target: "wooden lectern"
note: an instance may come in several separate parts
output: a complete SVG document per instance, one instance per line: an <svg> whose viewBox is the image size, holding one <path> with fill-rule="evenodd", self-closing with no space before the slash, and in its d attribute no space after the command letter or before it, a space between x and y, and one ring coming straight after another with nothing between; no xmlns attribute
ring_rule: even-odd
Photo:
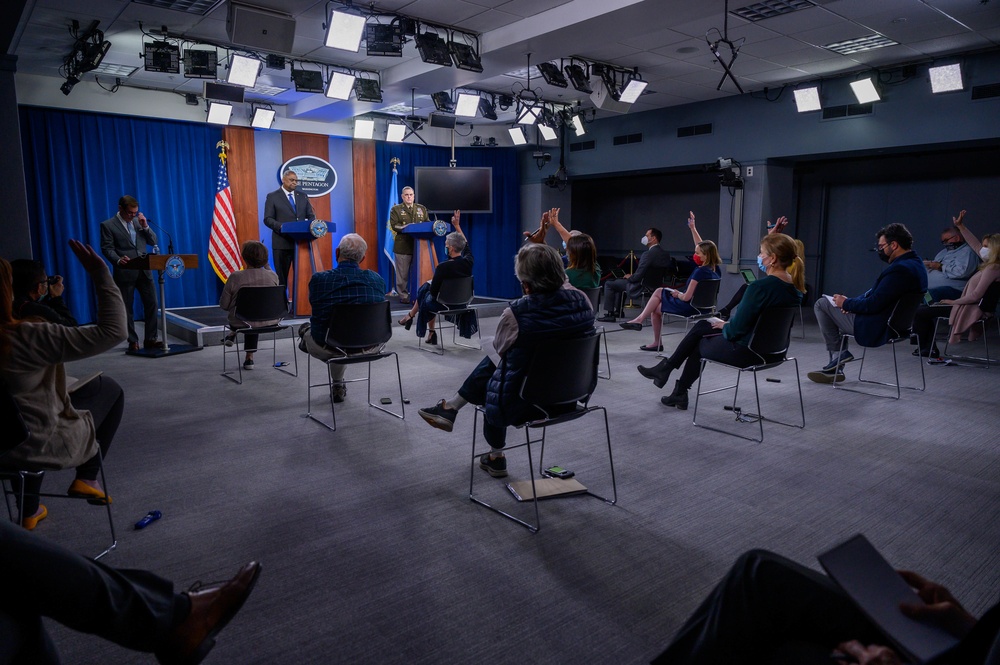
<svg viewBox="0 0 1000 665"><path fill-rule="evenodd" d="M411 273L409 277L409 291L414 298L419 286L432 279L434 271L441 257L447 258L444 248L444 236L453 231L453 226L449 223L445 224L447 229L443 235L437 235L433 229L435 222L408 223L400 231L414 238L414 253L413 262L416 267L411 269Z"/></svg>
<svg viewBox="0 0 1000 665"><path fill-rule="evenodd" d="M313 274L325 270L322 250L329 245L331 236L336 230L336 223L319 220L306 220L285 223L281 225L281 233L295 239L296 249L293 256L293 265L291 285L292 311L295 316L309 316L311 312L308 296L308 282ZM326 232L318 238L313 234L312 226L317 222L325 224ZM306 263L308 259L308 271Z"/></svg>
<svg viewBox="0 0 1000 665"><path fill-rule="evenodd" d="M130 260L125 266L118 266L119 269L156 270L158 275L160 318L160 324L163 336L163 347L154 349L142 349L126 352L131 355L156 358L201 350L203 347L181 344L168 344L166 307L165 298L165 275L181 272L180 267L185 270L198 268L199 258L196 254L149 254ZM132 307L132 303L125 303L126 307Z"/></svg>

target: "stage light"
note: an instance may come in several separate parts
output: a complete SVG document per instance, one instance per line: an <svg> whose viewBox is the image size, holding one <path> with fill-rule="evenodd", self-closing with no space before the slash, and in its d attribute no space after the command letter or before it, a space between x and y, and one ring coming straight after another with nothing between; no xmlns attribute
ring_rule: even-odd
<svg viewBox="0 0 1000 665"><path fill-rule="evenodd" d="M325 43L327 47L354 52L359 50L361 38L364 33L366 21L365 17L332 10L327 29Z"/></svg>
<svg viewBox="0 0 1000 665"><path fill-rule="evenodd" d="M394 57L402 57L403 45L403 36L401 26L398 22L394 21L389 25L377 24L366 24L365 31L366 53L369 57L373 56Z"/></svg>
<svg viewBox="0 0 1000 665"><path fill-rule="evenodd" d="M555 129L545 124L536 125L543 139L547 141L554 140L557 136Z"/></svg>
<svg viewBox="0 0 1000 665"><path fill-rule="evenodd" d="M588 94L592 94L593 90L589 83L589 77L584 67L577 64L572 63L564 67L564 70L571 83L576 90Z"/></svg>
<svg viewBox="0 0 1000 665"><path fill-rule="evenodd" d="M399 122L388 122L387 129L386 140L390 142L402 142L405 137L408 128L406 124Z"/></svg>
<svg viewBox="0 0 1000 665"><path fill-rule="evenodd" d="M459 92L458 99L455 110L455 115L463 117L476 117L480 105L481 97L477 94L473 94L464 92Z"/></svg>
<svg viewBox="0 0 1000 665"><path fill-rule="evenodd" d="M325 96L332 99L345 100L349 98L354 86L355 78L353 74L346 74L339 72L331 72L329 80L325 92Z"/></svg>
<svg viewBox="0 0 1000 665"><path fill-rule="evenodd" d="M481 97L479 103L479 113L484 119L497 120L497 115L494 104L488 99L484 97Z"/></svg>
<svg viewBox="0 0 1000 665"><path fill-rule="evenodd" d="M227 125L229 124L233 108L232 105L219 102L211 101L209 104L207 122L214 124Z"/></svg>
<svg viewBox="0 0 1000 665"><path fill-rule="evenodd" d="M448 43L438 35L434 33L424 32L425 33L416 34L414 38L422 61L429 64L434 64L448 67L452 66L452 62Z"/></svg>
<svg viewBox="0 0 1000 665"><path fill-rule="evenodd" d="M929 73L932 91L934 94L945 92L956 91L964 89L964 85L960 63L929 68Z"/></svg>
<svg viewBox="0 0 1000 665"><path fill-rule="evenodd" d="M450 41L448 46L451 57L456 67L463 70L481 73L483 69L480 58L473 47L462 42Z"/></svg>
<svg viewBox="0 0 1000 665"><path fill-rule="evenodd" d="M68 96L79 81L79 79L75 76L71 75L66 78L65 82L61 85L60 89L63 94Z"/></svg>
<svg viewBox="0 0 1000 665"><path fill-rule="evenodd" d="M294 83L296 92L307 93L324 93L325 91L322 74L319 71L301 70L293 70L291 77Z"/></svg>
<svg viewBox="0 0 1000 665"><path fill-rule="evenodd" d="M231 53L229 63L229 71L227 77L227 83L243 86L247 88L253 88L256 84L257 78L261 68L261 63L258 59Z"/></svg>
<svg viewBox="0 0 1000 665"><path fill-rule="evenodd" d="M83 73L91 71L97 68L101 63L112 45L111 42L103 39L103 33L98 31L94 38L97 41L93 41L83 49L83 57L78 63L78 72Z"/></svg>
<svg viewBox="0 0 1000 665"><path fill-rule="evenodd" d="M358 77L355 81L354 86L355 94L358 101L366 102L379 103L383 102L382 92L377 79L364 78Z"/></svg>
<svg viewBox="0 0 1000 665"><path fill-rule="evenodd" d="M251 121L251 126L255 128L266 129L270 129L273 123L275 116L275 111L272 109L254 106Z"/></svg>
<svg viewBox="0 0 1000 665"><path fill-rule="evenodd" d="M546 83L555 87L568 88L568 82L566 78L556 65L550 62L543 62L536 65Z"/></svg>
<svg viewBox="0 0 1000 665"><path fill-rule="evenodd" d="M355 118L354 131L353 137L356 139L364 139L369 140L373 138L375 125L374 119L360 118Z"/></svg>
<svg viewBox="0 0 1000 665"><path fill-rule="evenodd" d="M819 93L819 88L814 86L793 90L794 97L798 112L802 113L806 112L817 111L822 109Z"/></svg>
<svg viewBox="0 0 1000 665"><path fill-rule="evenodd" d="M635 74L629 81L625 88L620 94L618 101L629 104L634 103L639 97L648 84Z"/></svg>
<svg viewBox="0 0 1000 665"><path fill-rule="evenodd" d="M522 128L514 126L508 129L509 134L514 145L525 145L527 142L525 135Z"/></svg>
<svg viewBox="0 0 1000 665"><path fill-rule="evenodd" d="M186 49L183 56L184 64L184 76L187 78L202 78L214 80L217 78L218 58L216 49Z"/></svg>
<svg viewBox="0 0 1000 665"><path fill-rule="evenodd" d="M870 78L864 78L850 83L852 89L856 97L859 104L866 104L880 101L881 98L873 80Z"/></svg>
<svg viewBox="0 0 1000 665"><path fill-rule="evenodd" d="M450 113L454 111L454 105L452 101L450 93L446 91L432 93L431 97L437 111L441 112Z"/></svg>
<svg viewBox="0 0 1000 665"><path fill-rule="evenodd" d="M580 115L573 115L571 122L574 132L577 137L582 136L586 134L586 132L583 121Z"/></svg>
<svg viewBox="0 0 1000 665"><path fill-rule="evenodd" d="M149 72L175 74L180 72L179 62L180 56L180 47L164 40L143 43L143 52L144 70Z"/></svg>
<svg viewBox="0 0 1000 665"><path fill-rule="evenodd" d="M542 107L537 105L524 104L521 108L518 114L517 121L518 124L535 124L541 115Z"/></svg>

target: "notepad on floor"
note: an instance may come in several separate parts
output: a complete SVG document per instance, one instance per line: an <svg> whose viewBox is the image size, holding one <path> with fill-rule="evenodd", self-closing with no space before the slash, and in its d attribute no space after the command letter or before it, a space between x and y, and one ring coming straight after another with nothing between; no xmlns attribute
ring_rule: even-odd
<svg viewBox="0 0 1000 665"><path fill-rule="evenodd" d="M534 481L539 500L544 499L586 493L588 489L574 478L565 479L555 478L539 478ZM530 480L524 480L507 483L507 487L518 501L532 501L534 497L532 490L532 484Z"/></svg>

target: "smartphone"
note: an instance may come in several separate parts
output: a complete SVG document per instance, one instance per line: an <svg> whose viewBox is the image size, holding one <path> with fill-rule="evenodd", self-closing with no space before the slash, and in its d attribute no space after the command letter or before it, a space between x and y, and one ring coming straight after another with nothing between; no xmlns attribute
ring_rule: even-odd
<svg viewBox="0 0 1000 665"><path fill-rule="evenodd" d="M392 403L392 402L391 398L385 397L384 397L380 399L380 403L384 405L387 405Z"/></svg>
<svg viewBox="0 0 1000 665"><path fill-rule="evenodd" d="M552 466L543 470L544 475L556 478L570 478L574 476L574 472L568 470L560 466Z"/></svg>

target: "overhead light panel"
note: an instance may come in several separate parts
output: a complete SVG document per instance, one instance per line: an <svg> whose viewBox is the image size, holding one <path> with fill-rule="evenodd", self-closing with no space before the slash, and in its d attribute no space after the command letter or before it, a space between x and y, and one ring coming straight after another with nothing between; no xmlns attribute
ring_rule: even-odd
<svg viewBox="0 0 1000 665"><path fill-rule="evenodd" d="M639 97L648 85L646 82L637 77L632 77L620 94L618 100L623 103L631 104L638 100Z"/></svg>
<svg viewBox="0 0 1000 665"><path fill-rule="evenodd" d="M554 140L557 136L556 130L548 125L546 124L539 124L537 126L540 133L543 139L547 141Z"/></svg>
<svg viewBox="0 0 1000 665"><path fill-rule="evenodd" d="M798 112L802 113L806 112L817 111L822 109L819 92L819 88L814 86L793 90L794 97Z"/></svg>
<svg viewBox="0 0 1000 665"><path fill-rule="evenodd" d="M929 68L929 73L932 91L934 94L939 93L962 90L964 85L960 63Z"/></svg>
<svg viewBox="0 0 1000 665"><path fill-rule="evenodd" d="M580 115L574 115L571 121L571 125L577 137L582 136L586 134L586 132L583 121Z"/></svg>
<svg viewBox="0 0 1000 665"><path fill-rule="evenodd" d="M880 101L881 97L875 85L874 81L870 78L864 78L850 83L852 89L857 99L859 104L866 104Z"/></svg>
<svg viewBox="0 0 1000 665"><path fill-rule="evenodd" d="M355 118L353 138L358 139L362 139L369 140L373 138L374 134L375 120L368 118L362 118Z"/></svg>
<svg viewBox="0 0 1000 665"><path fill-rule="evenodd" d="M565 76L560 70L558 66L550 62L538 63L537 68L548 85L563 88L568 88L568 82Z"/></svg>
<svg viewBox="0 0 1000 665"><path fill-rule="evenodd" d="M365 31L366 54L370 56L395 57L402 57L403 45L403 37L401 23L394 21L388 25L374 23L366 24Z"/></svg>
<svg viewBox="0 0 1000 665"><path fill-rule="evenodd" d="M270 129L273 123L275 116L275 111L272 109L261 107L254 107L253 113L251 119L251 125L253 128L266 129Z"/></svg>
<svg viewBox="0 0 1000 665"><path fill-rule="evenodd" d="M824 48L845 56L857 53L885 47L899 45L899 43L895 41L878 34L873 34L866 36L833 43L821 46Z"/></svg>
<svg viewBox="0 0 1000 665"><path fill-rule="evenodd" d="M417 46L418 52L423 62L443 66L452 66L452 61L448 43L436 33L425 32L416 34L414 38Z"/></svg>
<svg viewBox="0 0 1000 665"><path fill-rule="evenodd" d="M327 29L325 44L327 47L354 52L359 50L361 39L365 31L366 17L332 10Z"/></svg>
<svg viewBox="0 0 1000 665"><path fill-rule="evenodd" d="M527 142L525 135L521 127L514 126L508 129L509 134L514 145L525 145Z"/></svg>
<svg viewBox="0 0 1000 665"><path fill-rule="evenodd" d="M229 124L233 108L232 105L220 102L210 101L207 121L212 124L228 125Z"/></svg>
<svg viewBox="0 0 1000 665"><path fill-rule="evenodd" d="M475 117L480 107L480 102L481 98L478 94L474 94L463 92L459 92L458 99L455 109L455 115L462 117Z"/></svg>
<svg viewBox="0 0 1000 665"><path fill-rule="evenodd" d="M144 70L150 72L175 74L180 72L179 62L180 56L180 48L172 43L163 41L144 42L143 49Z"/></svg>
<svg viewBox="0 0 1000 665"><path fill-rule="evenodd" d="M473 46L462 42L450 41L448 46L451 57L455 65L458 69L480 73L483 72L483 69L480 58Z"/></svg>
<svg viewBox="0 0 1000 665"><path fill-rule="evenodd" d="M405 137L408 128L406 124L399 122L389 122L387 128L386 140L390 142L402 142Z"/></svg>
<svg viewBox="0 0 1000 665"><path fill-rule="evenodd" d="M450 113L454 111L454 105L452 101L450 93L445 91L432 93L431 97L434 103L436 110L441 112Z"/></svg>
<svg viewBox="0 0 1000 665"><path fill-rule="evenodd" d="M218 55L216 49L186 49L183 56L184 64L184 76L187 78L201 78L214 80L217 78L218 60Z"/></svg>
<svg viewBox="0 0 1000 665"><path fill-rule="evenodd" d="M479 113L484 119L495 120L498 118L495 107L492 101L482 96L479 101Z"/></svg>
<svg viewBox="0 0 1000 665"><path fill-rule="evenodd" d="M358 101L364 102L379 103L383 102L382 92L378 80L376 79L357 77L354 84L355 95Z"/></svg>
<svg viewBox="0 0 1000 665"><path fill-rule="evenodd" d="M354 88L355 76L351 74L346 74L339 72L331 72L329 80L325 92L325 96L332 99L345 100L349 99L351 92Z"/></svg>
<svg viewBox="0 0 1000 665"><path fill-rule="evenodd" d="M308 93L324 93L325 91L322 73L318 71L308 70L293 70L291 77L295 87L295 92Z"/></svg>
<svg viewBox="0 0 1000 665"><path fill-rule="evenodd" d="M592 95L593 90L589 82L589 77L584 67L578 64L572 63L563 68L570 82L577 91Z"/></svg>
<svg viewBox="0 0 1000 665"><path fill-rule="evenodd" d="M258 59L237 54L231 54L229 61L229 71L227 77L227 83L252 88L255 86L262 64Z"/></svg>
<svg viewBox="0 0 1000 665"><path fill-rule="evenodd" d="M541 115L542 107L537 105L524 104L521 108L516 119L518 124L524 124L528 125L536 123Z"/></svg>

